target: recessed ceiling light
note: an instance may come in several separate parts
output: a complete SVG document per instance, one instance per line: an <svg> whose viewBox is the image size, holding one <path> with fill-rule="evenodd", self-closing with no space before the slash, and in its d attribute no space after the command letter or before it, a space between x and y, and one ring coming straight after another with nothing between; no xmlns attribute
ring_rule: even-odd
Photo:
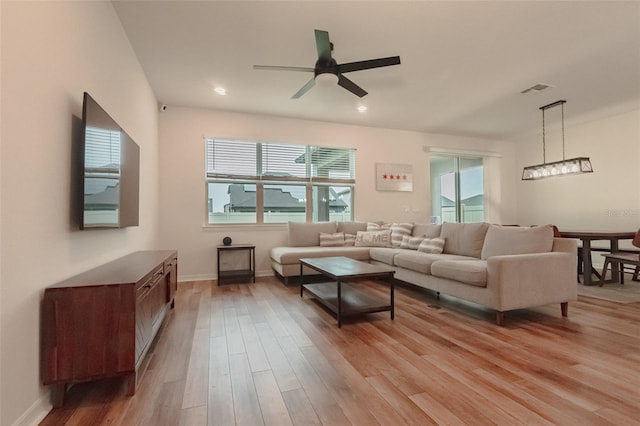
<svg viewBox="0 0 640 426"><path fill-rule="evenodd" d="M220 95L226 95L227 93L226 89L222 87L217 87L214 89L215 93L216 93Z"/></svg>
<svg viewBox="0 0 640 426"><path fill-rule="evenodd" d="M357 110L362 113L363 112L367 111L367 107L363 105L361 105L357 107Z"/></svg>

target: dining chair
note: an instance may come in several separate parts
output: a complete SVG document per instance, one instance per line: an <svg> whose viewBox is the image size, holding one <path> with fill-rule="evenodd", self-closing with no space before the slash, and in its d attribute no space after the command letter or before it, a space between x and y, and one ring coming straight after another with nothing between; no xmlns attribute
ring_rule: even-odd
<svg viewBox="0 0 640 426"><path fill-rule="evenodd" d="M632 280L636 281L640 281L639 277L640 271L640 253L632 252L618 252L614 253L601 254L606 257L605 258L603 269L600 279L600 285L602 288L606 273L611 262L619 264L620 278L620 283L624 285L624 275L625 265L635 266L635 271L634 269ZM632 241L633 245L640 248L640 228Z"/></svg>

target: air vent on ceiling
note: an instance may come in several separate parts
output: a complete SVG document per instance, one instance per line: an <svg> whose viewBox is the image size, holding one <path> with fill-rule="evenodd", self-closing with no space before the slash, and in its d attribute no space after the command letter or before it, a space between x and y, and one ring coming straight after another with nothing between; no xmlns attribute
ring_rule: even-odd
<svg viewBox="0 0 640 426"><path fill-rule="evenodd" d="M533 92L538 93L543 91L550 87L554 87L553 86L546 84L542 83L538 83L533 86L526 89L520 92L523 94L530 92Z"/></svg>

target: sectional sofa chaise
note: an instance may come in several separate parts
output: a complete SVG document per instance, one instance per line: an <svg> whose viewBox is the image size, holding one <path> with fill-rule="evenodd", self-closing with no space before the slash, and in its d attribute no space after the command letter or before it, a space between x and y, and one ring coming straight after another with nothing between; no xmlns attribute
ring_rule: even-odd
<svg viewBox="0 0 640 426"><path fill-rule="evenodd" d="M348 222L296 223L290 222L289 227L289 238L287 247L276 247L271 250L272 269L288 284L288 277L300 275L300 258L344 256L363 261L392 267L398 280L485 306L496 311L496 322L501 326L506 311L555 303L560 303L562 316L567 316L568 302L577 300L575 273L577 266L577 240L554 237L553 226L520 227L492 225L487 223L445 223L441 225L400 223ZM304 269L303 274L313 274L318 272Z"/></svg>

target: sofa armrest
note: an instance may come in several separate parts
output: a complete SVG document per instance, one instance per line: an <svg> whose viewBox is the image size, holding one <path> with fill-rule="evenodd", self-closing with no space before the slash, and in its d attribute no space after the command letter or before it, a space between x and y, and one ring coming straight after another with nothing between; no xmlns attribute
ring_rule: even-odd
<svg viewBox="0 0 640 426"><path fill-rule="evenodd" d="M576 256L577 252L578 239L560 238L554 238L553 243L552 252L561 252L570 253Z"/></svg>
<svg viewBox="0 0 640 426"><path fill-rule="evenodd" d="M487 259L487 288L497 292L499 310L504 311L543 305L551 303L560 303L577 300L577 285L575 274L577 267L577 255L570 248L571 243L562 250L547 253L495 256Z"/></svg>

